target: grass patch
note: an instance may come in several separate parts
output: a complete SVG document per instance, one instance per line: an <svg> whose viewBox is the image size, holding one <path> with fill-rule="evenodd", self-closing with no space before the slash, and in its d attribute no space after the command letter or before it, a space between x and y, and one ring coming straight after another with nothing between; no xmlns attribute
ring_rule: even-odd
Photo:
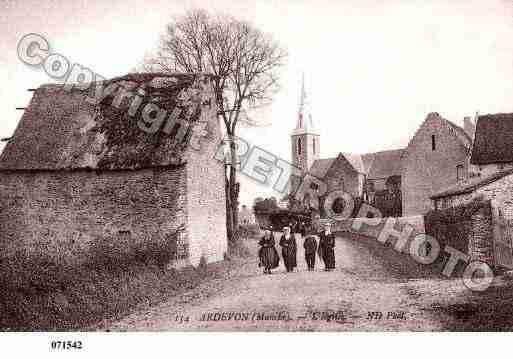
<svg viewBox="0 0 513 359"><path fill-rule="evenodd" d="M207 279L222 278L237 262L231 261L208 264L204 261L198 268L188 267L177 270L173 269L166 269L172 249L158 244L139 244L121 252L107 243L100 243L91 249L89 260L80 265L73 266L39 255L30 255L19 252L9 258L0 258L0 330L9 331L62 331L84 329L103 319L121 317L128 314L139 305L155 305L170 297L195 287ZM238 242L236 251L231 253L232 259L244 253L243 244Z"/></svg>

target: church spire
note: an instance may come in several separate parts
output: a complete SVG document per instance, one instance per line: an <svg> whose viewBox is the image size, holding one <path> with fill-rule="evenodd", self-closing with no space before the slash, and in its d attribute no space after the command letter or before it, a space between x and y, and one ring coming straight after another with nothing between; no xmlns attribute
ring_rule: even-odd
<svg viewBox="0 0 513 359"><path fill-rule="evenodd" d="M316 130L310 110L305 84L305 77L303 72L302 78L300 98L299 105L297 123L293 134L308 133L317 134L317 130Z"/></svg>

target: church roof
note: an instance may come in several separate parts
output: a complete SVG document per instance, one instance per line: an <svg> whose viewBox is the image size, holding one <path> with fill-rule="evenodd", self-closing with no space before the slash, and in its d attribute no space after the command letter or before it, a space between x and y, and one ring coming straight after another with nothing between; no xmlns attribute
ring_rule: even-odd
<svg viewBox="0 0 513 359"><path fill-rule="evenodd" d="M404 149L398 149L364 154L340 153L351 165L356 172L368 175L368 178L373 179L388 178L388 177L401 174L401 157ZM323 178L329 169L337 158L337 157L334 158L320 159L314 161L310 169L309 173L319 178Z"/></svg>
<svg viewBox="0 0 513 359"><path fill-rule="evenodd" d="M401 175L401 157L405 149L398 149L396 150L381 151L374 153L368 154L372 159L372 163L367 173L369 179L374 179L387 178L391 176L397 175Z"/></svg>
<svg viewBox="0 0 513 359"><path fill-rule="evenodd" d="M309 171L310 174L318 178L323 178L336 159L336 156L335 158L319 159L318 159L313 162Z"/></svg>
<svg viewBox="0 0 513 359"><path fill-rule="evenodd" d="M363 161L361 155L357 154L348 153L344 152L342 154L355 170L356 172L361 173L365 173L365 169Z"/></svg>
<svg viewBox="0 0 513 359"><path fill-rule="evenodd" d="M185 143L176 144L173 137L162 130L167 121L162 122L160 130L150 133L143 131L139 126L142 120L140 111L148 103L154 103L169 114L176 107L182 109L178 118L193 124L200 116L201 110L188 113L188 109L204 101L206 96L211 96L208 84L208 75L196 74L130 74L125 76L94 83L86 90L73 89L68 91L60 85L43 85L36 90L15 131L0 157L0 169L12 170L105 169L130 169L159 166L179 165L184 163L184 155ZM130 97L118 107L113 106L113 98L119 92L114 91L101 102L87 101L103 86L105 96L108 86L133 90L143 86L146 92L141 107L133 117L128 114Z"/></svg>
<svg viewBox="0 0 513 359"><path fill-rule="evenodd" d="M513 113L502 113L500 114L493 114L479 116L476 126L475 139L472 150L470 162L473 164L483 165L492 163L513 162Z"/></svg>

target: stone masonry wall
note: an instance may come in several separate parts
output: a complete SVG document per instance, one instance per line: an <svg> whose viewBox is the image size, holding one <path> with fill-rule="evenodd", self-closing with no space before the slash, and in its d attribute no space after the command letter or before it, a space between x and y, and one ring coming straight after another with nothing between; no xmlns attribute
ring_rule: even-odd
<svg viewBox="0 0 513 359"><path fill-rule="evenodd" d="M457 165L463 165L466 174L467 168L467 156L465 148L451 131L453 131L437 114L430 114L412 139L407 149L407 154L403 162L402 185L403 215L407 216L424 214L432 208L430 196L457 183ZM432 135L435 135L436 149L432 151Z"/></svg>
<svg viewBox="0 0 513 359"><path fill-rule="evenodd" d="M176 241L177 231L186 225L185 167L171 168L97 172L93 171L3 171L0 175L0 249L3 255L11 255L18 251L48 256L54 261L74 265L87 260L91 247L100 241L114 242L116 246L123 247L135 241ZM185 257L187 248L178 248L177 256Z"/></svg>

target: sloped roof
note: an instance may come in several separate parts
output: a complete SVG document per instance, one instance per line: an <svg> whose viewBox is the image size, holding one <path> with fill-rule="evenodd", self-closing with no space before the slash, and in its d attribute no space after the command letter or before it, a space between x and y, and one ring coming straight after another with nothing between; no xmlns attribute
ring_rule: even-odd
<svg viewBox="0 0 513 359"><path fill-rule="evenodd" d="M199 119L202 107L195 107L199 104L204 104L207 98L211 99L212 93L208 75L198 74L130 74L125 76L95 83L86 90L73 89L67 92L61 85L44 85L36 90L17 127L12 138L7 144L0 157L0 169L17 170L43 169L48 170L89 168L90 169L130 169L159 166L179 165L184 163L184 143L175 143L172 130L169 135L163 131L166 121L162 122L160 130L150 133L143 131L139 126L142 122L141 111L147 103L154 103L161 109L166 110L168 116L175 107L182 110L178 117L190 124ZM101 89L102 84L106 88L111 85L115 87L130 90L143 87L146 92L139 110L133 117L128 112L131 99L125 99L118 108L112 105L116 90L99 103L86 100L87 96L94 97L95 90Z"/></svg>
<svg viewBox="0 0 513 359"><path fill-rule="evenodd" d="M382 178L387 178L394 175L401 175L401 156L404 150L402 148L397 150L382 151L374 153L358 154L354 154L345 152L338 155L343 156L357 173L367 174L369 178L375 179ZM333 163L338 157L333 158L319 159L314 161L310 169L309 173L319 178L323 178Z"/></svg>
<svg viewBox="0 0 513 359"><path fill-rule="evenodd" d="M372 163L368 171L368 179L374 179L387 178L391 176L397 175L401 175L401 159L404 149L399 149L395 150L382 151L370 154L373 158Z"/></svg>
<svg viewBox="0 0 513 359"><path fill-rule="evenodd" d="M513 170L508 170L506 171L501 171L485 177L474 177L464 182L451 186L447 188L442 191L435 194L430 197L432 199L437 199L450 196L464 194L473 192L476 189L485 186L513 173Z"/></svg>
<svg viewBox="0 0 513 359"><path fill-rule="evenodd" d="M344 152L345 153L341 153L358 173L365 173L365 169L363 161L361 155Z"/></svg>
<svg viewBox="0 0 513 359"><path fill-rule="evenodd" d="M491 114L479 116L476 126L475 138L470 161L473 164L481 165L493 163L508 162L513 162L513 113L502 113L500 114Z"/></svg>
<svg viewBox="0 0 513 359"><path fill-rule="evenodd" d="M318 178L322 178L324 177L336 158L335 156L335 158L319 159L318 159L313 162L311 167L309 171L310 174Z"/></svg>
<svg viewBox="0 0 513 359"><path fill-rule="evenodd" d="M467 147L472 144L472 140L468 133L461 127L446 119L442 119L449 125L449 127L453 129L456 135L465 147Z"/></svg>

